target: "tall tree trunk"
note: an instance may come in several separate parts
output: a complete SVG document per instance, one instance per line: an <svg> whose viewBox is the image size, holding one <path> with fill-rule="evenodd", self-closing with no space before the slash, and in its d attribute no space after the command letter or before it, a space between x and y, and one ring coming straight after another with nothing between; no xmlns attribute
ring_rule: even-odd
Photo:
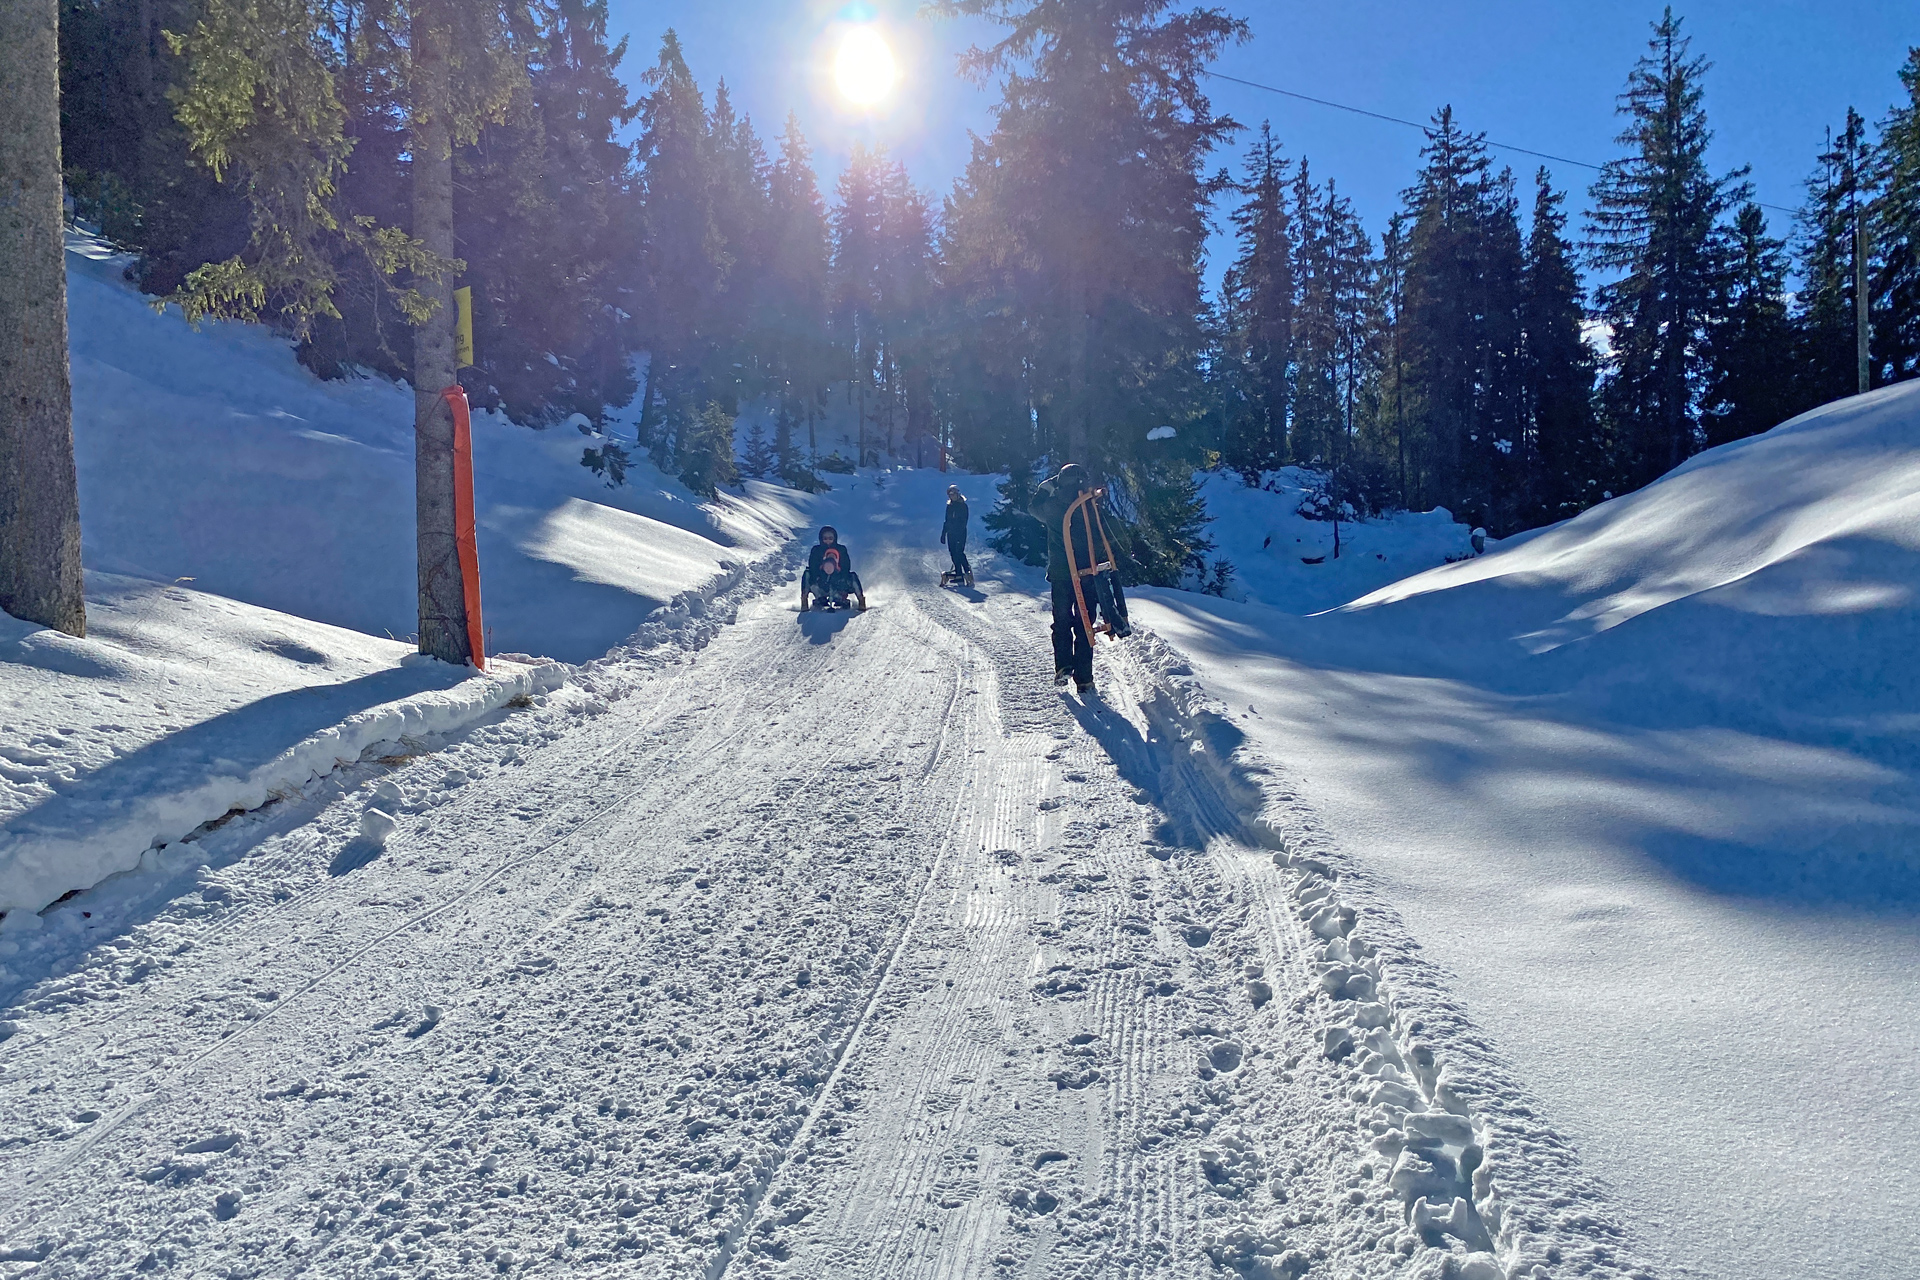
<svg viewBox="0 0 1920 1280"><path fill-rule="evenodd" d="M636 428L637 444L652 448L654 427L653 410L655 391L655 374L658 364L657 355L649 350L647 369L642 397L641 412Z"/></svg>
<svg viewBox="0 0 1920 1280"><path fill-rule="evenodd" d="M1076 263L1071 268L1069 287L1069 367L1068 371L1067 456L1062 462L1070 461L1090 465L1095 461L1088 454L1089 440L1087 394L1087 370L1089 318L1087 314L1086 289L1082 268Z"/></svg>
<svg viewBox="0 0 1920 1280"><path fill-rule="evenodd" d="M465 664L472 659L455 532L453 420L442 391L456 382L452 280L445 278L416 280L415 285L435 306L430 319L415 330L413 372L415 394L417 551L420 651L450 663ZM449 30L433 0L416 0L410 15L413 64L410 144L414 235L428 251L445 259L454 257L448 52Z"/></svg>
<svg viewBox="0 0 1920 1280"><path fill-rule="evenodd" d="M58 91L58 0L0 0L0 85L6 86L7 109L0 113L0 608L17 618L83 637L85 624L76 469L73 448L63 236L64 217Z"/></svg>

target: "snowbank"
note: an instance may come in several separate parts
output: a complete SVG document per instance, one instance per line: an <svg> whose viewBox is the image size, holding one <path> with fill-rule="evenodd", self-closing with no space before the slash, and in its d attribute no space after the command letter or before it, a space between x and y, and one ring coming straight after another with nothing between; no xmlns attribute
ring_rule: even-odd
<svg viewBox="0 0 1920 1280"><path fill-rule="evenodd" d="M416 627L412 405L410 389L375 378L323 382L298 365L290 346L257 326L211 323L193 330L173 311L159 313L121 278L125 261L95 242L75 238L68 254L76 435L85 557L89 568L164 581L190 577L201 590L367 633L406 639ZM483 601L491 648L587 662L631 635L649 613L688 591L714 590L729 568L773 553L806 518L807 495L763 484L705 503L638 456L623 487L609 488L578 463L589 439L570 426L532 432L491 413L475 413L473 424Z"/></svg>
<svg viewBox="0 0 1920 1280"><path fill-rule="evenodd" d="M1259 486L1248 486L1236 472L1199 472L1201 494L1211 519L1204 532L1216 545L1209 558L1226 558L1235 569L1226 599L1257 602L1295 614L1310 614L1338 606L1409 575L1470 554L1470 531L1442 507L1428 512L1408 512L1340 525L1340 555L1333 555L1334 525L1298 514L1312 477L1297 467L1263 474Z"/></svg>
<svg viewBox="0 0 1920 1280"><path fill-rule="evenodd" d="M379 745L463 728L514 698L551 690L565 678L559 663L497 659L484 676L412 654L408 647L186 589L96 574L89 576L90 637L82 641L0 615L0 821L0 908L9 931L37 925L36 911L63 894L137 866L144 852L236 809L247 810L295 790Z"/></svg>
<svg viewBox="0 0 1920 1280"><path fill-rule="evenodd" d="M1186 655L1240 730L1274 761L1442 972L1453 995L1631 1213L1640 1241L1679 1274L1732 1278L1812 1270L1864 1279L1914 1270L1913 1241L1875 1208L1902 1193L1898 1172L1920 1164L1911 1099L1920 1096L1920 1024L1898 1012L1920 1003L1920 676L1911 657L1920 638L1920 383L1828 405L1764 435L1706 453L1653 485L1466 562L1438 567L1313 618L1181 593L1141 592L1135 615Z"/></svg>

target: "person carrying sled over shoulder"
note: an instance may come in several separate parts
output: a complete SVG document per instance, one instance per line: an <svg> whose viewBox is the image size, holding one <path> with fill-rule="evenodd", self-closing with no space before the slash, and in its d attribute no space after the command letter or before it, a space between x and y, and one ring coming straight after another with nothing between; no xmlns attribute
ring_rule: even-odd
<svg viewBox="0 0 1920 1280"><path fill-rule="evenodd" d="M839 541L836 528L822 525L816 545L810 551L808 566L802 576L801 611L805 612L812 608L845 608L850 595L856 601L863 612L867 606L858 576L853 570L849 552Z"/></svg>
<svg viewBox="0 0 1920 1280"><path fill-rule="evenodd" d="M948 548L953 569L942 575L941 585L945 586L955 582L962 582L968 586L974 586L974 576L965 552L968 534L969 508L958 486L949 484L941 540Z"/></svg>
<svg viewBox="0 0 1920 1280"><path fill-rule="evenodd" d="M1054 683L1064 686L1071 677L1082 694L1092 689L1092 640L1097 631L1105 630L1119 639L1131 634L1123 593L1099 507L1102 490L1094 488L1083 466L1070 462L1037 487L1028 509L1047 531L1047 573L1052 595L1052 638L1055 663Z"/></svg>

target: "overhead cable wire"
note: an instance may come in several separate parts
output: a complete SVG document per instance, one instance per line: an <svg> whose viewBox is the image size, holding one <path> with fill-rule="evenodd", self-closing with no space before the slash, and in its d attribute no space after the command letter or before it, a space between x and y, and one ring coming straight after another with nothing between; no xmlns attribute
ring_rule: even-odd
<svg viewBox="0 0 1920 1280"><path fill-rule="evenodd" d="M1215 71L1208 70L1203 73L1212 78L1377 120L1416 129L1426 133L1431 133L1431 125L1274 86ZM1483 138L1484 145L1494 149L1517 153L1597 172L1603 172L1606 166ZM1761 201L1752 201L1763 208L1797 216L1798 210Z"/></svg>

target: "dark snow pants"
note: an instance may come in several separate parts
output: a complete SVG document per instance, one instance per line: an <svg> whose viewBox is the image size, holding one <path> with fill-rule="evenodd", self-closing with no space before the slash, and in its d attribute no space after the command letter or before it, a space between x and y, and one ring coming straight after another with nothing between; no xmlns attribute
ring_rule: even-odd
<svg viewBox="0 0 1920 1280"><path fill-rule="evenodd" d="M1050 582L1052 597L1052 639L1056 670L1069 670L1078 684L1084 685L1092 683L1092 640L1084 620L1079 615L1073 584L1069 582Z"/></svg>
<svg viewBox="0 0 1920 1280"><path fill-rule="evenodd" d="M950 534L946 540L952 562L954 573L964 575L971 572L970 565L965 553L966 541L966 534L963 532L956 536Z"/></svg>

